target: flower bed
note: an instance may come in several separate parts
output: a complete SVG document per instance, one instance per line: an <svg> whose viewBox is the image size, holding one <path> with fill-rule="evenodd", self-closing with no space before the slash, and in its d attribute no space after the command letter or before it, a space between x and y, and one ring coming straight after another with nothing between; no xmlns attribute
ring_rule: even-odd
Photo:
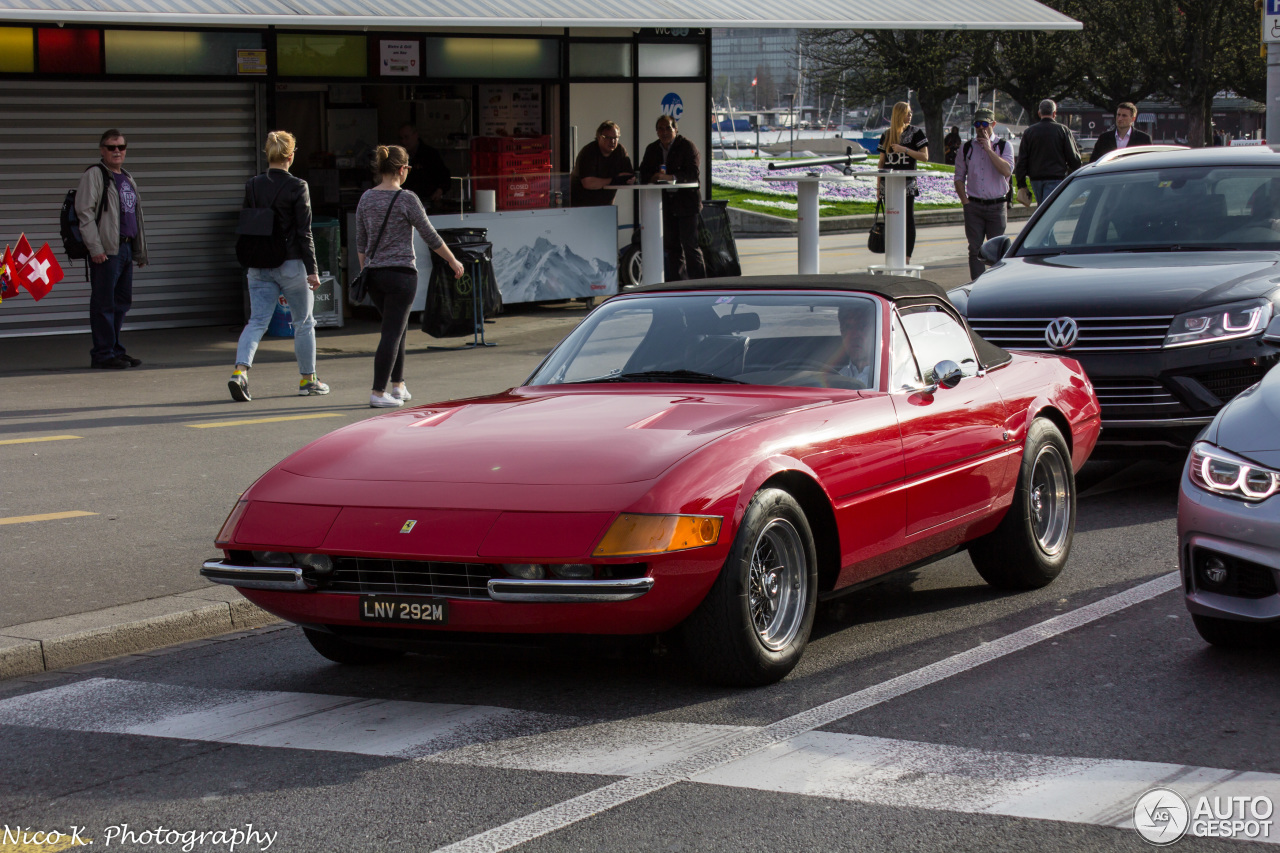
<svg viewBox="0 0 1280 853"><path fill-rule="evenodd" d="M713 197L728 199L731 206L794 217L796 193L796 183L765 181L764 176L786 174L787 170L769 171L765 160L732 159L712 161ZM848 215L870 211L875 205L876 183L873 177L845 183L820 183L819 190L820 208L820 215ZM959 200L954 190L953 173L950 167L921 163L916 178L920 192L916 202L916 207L928 209L959 206ZM838 167L816 167L825 174L836 175L843 174ZM876 171L874 165L854 166L855 173ZM807 172L813 169L802 167Z"/></svg>

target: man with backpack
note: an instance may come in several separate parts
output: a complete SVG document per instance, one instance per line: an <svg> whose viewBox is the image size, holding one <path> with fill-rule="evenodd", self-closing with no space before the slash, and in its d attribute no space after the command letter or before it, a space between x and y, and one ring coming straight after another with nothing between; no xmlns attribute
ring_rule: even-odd
<svg viewBox="0 0 1280 853"><path fill-rule="evenodd" d="M1013 149L1004 139L995 137L996 122L993 110L980 107L973 116L974 138L964 143L956 159L955 188L963 206L964 225L968 248L968 260L971 279L977 278L986 267L978 255L983 242L1004 233L1006 227L1011 175L1014 165Z"/></svg>
<svg viewBox="0 0 1280 853"><path fill-rule="evenodd" d="M90 321L92 337L91 368L120 369L139 366L142 361L129 355L120 340L121 327L132 302L132 268L146 266L147 252L143 212L135 179L123 167L127 144L122 132L113 128L103 133L100 139L101 161L85 171L78 184L74 207L82 240L88 255L91 286Z"/></svg>

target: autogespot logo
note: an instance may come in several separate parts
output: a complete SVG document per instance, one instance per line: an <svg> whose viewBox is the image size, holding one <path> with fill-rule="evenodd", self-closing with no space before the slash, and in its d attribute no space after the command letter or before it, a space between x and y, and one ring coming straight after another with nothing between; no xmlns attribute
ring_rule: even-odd
<svg viewBox="0 0 1280 853"><path fill-rule="evenodd" d="M1165 788L1155 788L1141 795L1134 808L1133 818L1135 827L1144 840L1159 846L1169 845L1181 839L1187 831L1189 825L1190 811L1186 800L1175 791Z"/></svg>
<svg viewBox="0 0 1280 853"><path fill-rule="evenodd" d="M1076 321L1070 317L1060 317L1050 322L1046 330L1045 335L1046 343L1055 350L1064 351L1069 349L1077 342L1079 331Z"/></svg>

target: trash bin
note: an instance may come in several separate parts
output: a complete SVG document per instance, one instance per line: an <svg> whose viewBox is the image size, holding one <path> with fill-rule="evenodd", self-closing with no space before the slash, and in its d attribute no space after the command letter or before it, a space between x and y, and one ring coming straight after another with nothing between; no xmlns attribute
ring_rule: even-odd
<svg viewBox="0 0 1280 853"><path fill-rule="evenodd" d="M317 327L340 327L344 326L343 305L341 296L342 290L336 276L322 273L320 277L321 284L313 293L313 316Z"/></svg>
<svg viewBox="0 0 1280 853"><path fill-rule="evenodd" d="M482 277L483 314L487 317L493 317L501 313L503 304L491 263L492 245L487 240L487 229L480 227L465 227L459 228L440 229L438 233L457 257L459 247L481 244L490 245L487 269ZM433 254L433 263L438 257Z"/></svg>
<svg viewBox="0 0 1280 853"><path fill-rule="evenodd" d="M451 251L464 267L464 275L456 279L447 263L436 254L432 253L432 270L429 280L425 308L422 314L422 330L431 336L439 338L464 336L478 333L481 324L488 313L485 296L491 287L495 294L497 289L492 264L492 244L487 242L466 242L450 246ZM476 308L480 308L480 318L476 317ZM481 296L475 295L478 287Z"/></svg>
<svg viewBox="0 0 1280 853"><path fill-rule="evenodd" d="M284 296L280 296L274 313L266 331L266 336L273 337L289 338L294 336L290 309Z"/></svg>

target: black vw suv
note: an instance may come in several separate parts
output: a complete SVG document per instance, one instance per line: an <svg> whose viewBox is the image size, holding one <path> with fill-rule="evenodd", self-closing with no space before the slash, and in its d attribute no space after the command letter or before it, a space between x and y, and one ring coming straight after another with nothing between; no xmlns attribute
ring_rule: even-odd
<svg viewBox="0 0 1280 853"><path fill-rule="evenodd" d="M1224 403L1262 378L1279 356L1261 337L1280 307L1280 153L1264 147L1189 150L1152 147L1117 151L1073 173L1041 206L1016 239L997 237L983 246L982 255L991 266L977 280L949 293L976 332L1001 348L1071 355L1085 367L1101 402L1103 426L1099 449L1160 444L1185 450Z"/></svg>

